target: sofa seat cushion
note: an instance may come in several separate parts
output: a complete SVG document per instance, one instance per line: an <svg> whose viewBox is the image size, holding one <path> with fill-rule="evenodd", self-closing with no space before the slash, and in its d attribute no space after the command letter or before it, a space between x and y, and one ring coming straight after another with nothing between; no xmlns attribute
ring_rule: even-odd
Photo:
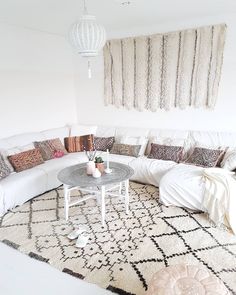
<svg viewBox="0 0 236 295"><path fill-rule="evenodd" d="M36 196L43 193L47 190L46 186L47 182L47 177L45 173L41 170L36 167L18 173L14 173L5 178L1 180L0 185L0 216L8 211L7 210L11 209L18 205L22 205L23 203Z"/></svg>
<svg viewBox="0 0 236 295"><path fill-rule="evenodd" d="M144 156L144 157L135 158L135 160L130 163L130 165L134 170L135 172L131 179L132 180L143 183L151 184L152 185L159 186L160 181L163 176L174 167L179 164L175 163L177 162L170 161L166 161L154 159L150 159Z"/></svg>
<svg viewBox="0 0 236 295"><path fill-rule="evenodd" d="M88 159L85 153L86 152L74 152L76 153L71 153L67 154L64 158L66 159L70 159L76 161L76 164L83 163L88 161Z"/></svg>
<svg viewBox="0 0 236 295"><path fill-rule="evenodd" d="M195 210L204 210L201 205L203 199L205 187L204 182L202 175L204 168L195 166L193 165L179 164L176 166L167 173L163 177L160 182L160 188L159 186L160 194L160 198L161 202L167 206L172 205L180 207L183 207Z"/></svg>
<svg viewBox="0 0 236 295"><path fill-rule="evenodd" d="M39 169L44 172L47 178L47 181L46 190L50 190L61 185L62 183L58 180L57 176L60 171L61 170L69 166L72 166L78 164L78 160L76 158L72 158L65 156L61 158L53 159L52 159L36 167Z"/></svg>

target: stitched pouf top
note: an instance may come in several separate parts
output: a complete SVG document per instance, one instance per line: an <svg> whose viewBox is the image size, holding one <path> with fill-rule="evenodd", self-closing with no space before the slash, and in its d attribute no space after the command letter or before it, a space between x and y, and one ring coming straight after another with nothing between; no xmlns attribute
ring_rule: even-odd
<svg viewBox="0 0 236 295"><path fill-rule="evenodd" d="M148 288L147 295L218 295L228 295L230 294L222 282L216 277L212 275L207 271L202 269L197 266L190 265L186 265L182 264L182 265L169 266L157 272L153 277L150 283Z"/></svg>

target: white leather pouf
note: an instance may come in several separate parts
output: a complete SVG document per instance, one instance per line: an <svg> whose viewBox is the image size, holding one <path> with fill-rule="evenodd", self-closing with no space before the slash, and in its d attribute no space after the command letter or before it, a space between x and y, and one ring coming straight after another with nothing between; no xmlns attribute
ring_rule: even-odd
<svg viewBox="0 0 236 295"><path fill-rule="evenodd" d="M229 295L229 292L221 281L216 277L212 275L207 271L200 268L198 266L181 264L181 265L170 266L163 269L157 272L153 277L150 283L148 288L147 295Z"/></svg>

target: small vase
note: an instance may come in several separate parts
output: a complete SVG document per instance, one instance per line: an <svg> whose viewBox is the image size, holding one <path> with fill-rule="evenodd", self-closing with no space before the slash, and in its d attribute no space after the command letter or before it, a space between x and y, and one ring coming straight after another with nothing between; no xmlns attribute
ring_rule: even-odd
<svg viewBox="0 0 236 295"><path fill-rule="evenodd" d="M95 170L95 165L94 161L90 161L88 162L87 163L87 168L86 166L87 170L87 175L93 175L93 173Z"/></svg>
<svg viewBox="0 0 236 295"><path fill-rule="evenodd" d="M93 171L93 176L94 178L98 178L101 177L101 172L97 169L99 168L95 168L94 173Z"/></svg>
<svg viewBox="0 0 236 295"><path fill-rule="evenodd" d="M104 164L105 163L95 163L96 167L97 169L98 167L98 169L101 173L102 174L103 174L105 169Z"/></svg>

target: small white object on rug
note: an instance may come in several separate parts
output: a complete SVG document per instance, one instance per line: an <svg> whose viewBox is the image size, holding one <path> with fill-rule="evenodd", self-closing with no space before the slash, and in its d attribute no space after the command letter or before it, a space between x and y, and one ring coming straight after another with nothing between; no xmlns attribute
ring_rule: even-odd
<svg viewBox="0 0 236 295"><path fill-rule="evenodd" d="M88 230L84 227L80 227L74 230L67 236L69 238L67 239L73 240L77 238L83 233L87 231Z"/></svg>
<svg viewBox="0 0 236 295"><path fill-rule="evenodd" d="M84 233L82 234L78 237L78 238L76 242L76 247L79 248L84 248L87 244L89 239L89 235L85 233Z"/></svg>

